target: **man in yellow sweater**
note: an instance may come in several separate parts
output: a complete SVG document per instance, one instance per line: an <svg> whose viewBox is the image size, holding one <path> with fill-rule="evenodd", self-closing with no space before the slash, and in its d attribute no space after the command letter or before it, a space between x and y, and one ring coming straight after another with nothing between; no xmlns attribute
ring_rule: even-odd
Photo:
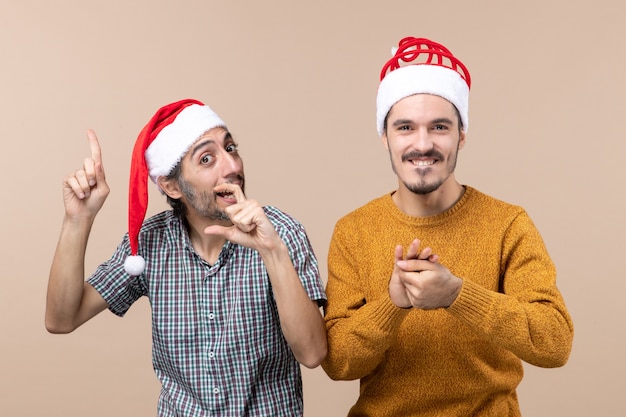
<svg viewBox="0 0 626 417"><path fill-rule="evenodd" d="M328 334L328 356L321 365L333 380L360 380L360 395L349 416L520 416L516 389L523 375L522 361L545 368L564 366L569 357L573 336L573 324L556 284L556 272L540 234L523 208L497 200L457 181L454 174L458 153L465 143L468 126L468 99L471 80L467 68L444 46L423 38L402 38L393 58L383 67L377 98L377 127L398 179L398 190L377 198L337 221L329 249L326 319Z"/></svg>

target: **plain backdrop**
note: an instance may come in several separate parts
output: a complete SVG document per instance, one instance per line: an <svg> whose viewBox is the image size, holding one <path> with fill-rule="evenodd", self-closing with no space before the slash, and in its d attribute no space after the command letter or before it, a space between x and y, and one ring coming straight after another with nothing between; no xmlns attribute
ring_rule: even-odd
<svg viewBox="0 0 626 417"><path fill-rule="evenodd" d="M559 271L558 283L575 322L575 341L569 362L561 369L543 369L525 365L526 375L518 391L524 416L617 417L626 415L624 402L626 341L624 300L625 170L625 14L620 0L454 1L450 0L302 1L0 0L0 115L2 202L0 213L2 274L0 278L0 415L9 417L64 416L155 416L159 385L151 366L150 314L147 300L140 300L122 320L106 311L70 335L48 335L43 321L48 271L63 217L61 186L63 177L81 166L89 151L85 130L92 127L99 134L111 194L94 226L85 265L88 273L110 255L127 229L127 191L130 154L136 135L159 106L189 96L208 103L228 124L238 141L245 162L249 196L292 214L305 225L317 255L324 281L328 245L334 224L340 216L396 187L396 180L375 129L375 98L379 71L399 39L406 36L428 37L449 47L468 67L472 76L469 140L459 156L457 179L491 195L526 208L540 230ZM359 382L333 382L320 369L304 370L305 416L344 416L357 397ZM149 215L168 207L151 184Z"/></svg>

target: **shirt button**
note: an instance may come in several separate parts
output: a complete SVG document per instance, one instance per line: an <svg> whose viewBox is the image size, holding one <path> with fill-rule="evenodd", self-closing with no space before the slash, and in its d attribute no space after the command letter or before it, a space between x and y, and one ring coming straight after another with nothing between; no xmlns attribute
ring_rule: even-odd
<svg viewBox="0 0 626 417"><path fill-rule="evenodd" d="M219 392L219 387L218 389L217 387L213 389L213 393L216 394L220 393Z"/></svg>
<svg viewBox="0 0 626 417"><path fill-rule="evenodd" d="M208 354L209 358L214 358L215 354L213 351L210 351Z"/></svg>
<svg viewBox="0 0 626 417"><path fill-rule="evenodd" d="M213 313L209 313L208 316L209 319L212 320L215 318L215 314Z"/></svg>

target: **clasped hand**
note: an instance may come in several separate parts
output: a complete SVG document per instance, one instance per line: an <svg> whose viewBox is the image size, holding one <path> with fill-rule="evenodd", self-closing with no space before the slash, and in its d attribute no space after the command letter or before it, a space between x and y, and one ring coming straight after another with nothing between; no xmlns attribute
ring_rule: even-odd
<svg viewBox="0 0 626 417"><path fill-rule="evenodd" d="M392 301L395 305L401 308L436 309L449 307L454 301L461 290L462 280L451 273L448 268L439 263L439 256L432 253L432 249L428 247L419 250L420 243L419 239L415 239L410 245L405 256L403 256L404 249L400 244L396 247L394 255L394 269L389 284L389 294Z"/></svg>

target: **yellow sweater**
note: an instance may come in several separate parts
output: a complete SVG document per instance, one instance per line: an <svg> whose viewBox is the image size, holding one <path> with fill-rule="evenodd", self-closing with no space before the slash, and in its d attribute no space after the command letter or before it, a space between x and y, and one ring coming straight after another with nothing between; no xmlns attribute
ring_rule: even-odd
<svg viewBox="0 0 626 417"><path fill-rule="evenodd" d="M325 316L328 331L329 353L322 366L331 379L342 380L360 379L360 395L349 416L461 416L520 416L516 390L523 373L521 360L540 367L558 367L565 364L570 354L573 335L573 324L556 284L556 271L540 235L527 214L522 208L499 201L467 186L463 197L450 209L438 215L424 218L408 217L395 206L389 194L374 200L337 221L327 258L329 270ZM454 303L446 309L431 310L401 309L391 303L388 293L388 282L393 269L394 249L400 243L406 248L415 237L421 239L423 247L431 247L440 257L440 262L463 280L462 290Z"/></svg>

